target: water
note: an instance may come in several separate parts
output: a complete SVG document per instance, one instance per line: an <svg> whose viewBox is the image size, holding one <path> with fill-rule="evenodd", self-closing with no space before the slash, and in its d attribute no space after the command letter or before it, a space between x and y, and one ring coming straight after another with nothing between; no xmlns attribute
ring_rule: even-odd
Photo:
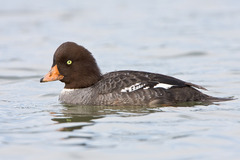
<svg viewBox="0 0 240 160"><path fill-rule="evenodd" d="M148 71L170 75L188 81L201 85L209 89L206 93L213 96L224 97L233 96L239 99L240 93L240 1L234 0L208 0L181 1L173 0L131 1L123 0L83 1L65 0L51 1L43 0L39 3L25 0L19 1L15 0L1 1L0 10L0 116L0 159L7 159L110 159L230 159L238 159L240 155L240 105L239 100L217 103L208 106L151 108L139 107L100 107L64 106L58 102L58 95L63 87L63 83L57 82L40 84L39 79L48 72L51 66L53 53L60 44L66 41L73 41L86 47L93 53L103 73L118 70L127 69Z"/></svg>

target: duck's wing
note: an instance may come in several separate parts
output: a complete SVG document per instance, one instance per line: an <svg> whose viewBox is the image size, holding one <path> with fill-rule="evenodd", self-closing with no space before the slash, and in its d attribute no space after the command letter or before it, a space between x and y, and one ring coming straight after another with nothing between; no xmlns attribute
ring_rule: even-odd
<svg viewBox="0 0 240 160"><path fill-rule="evenodd" d="M118 71L116 72L111 72L104 75L102 79L99 84L98 82L99 91L104 94L104 93L121 92L133 92L142 89L152 89L157 88L168 89L172 87L182 87L189 86L197 88L206 90L204 87L191 83L183 81L173 77L160 74L146 72L132 71Z"/></svg>

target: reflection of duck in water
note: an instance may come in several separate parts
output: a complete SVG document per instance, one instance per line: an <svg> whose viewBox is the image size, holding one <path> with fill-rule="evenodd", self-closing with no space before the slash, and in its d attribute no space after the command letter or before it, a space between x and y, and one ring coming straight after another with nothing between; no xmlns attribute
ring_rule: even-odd
<svg viewBox="0 0 240 160"><path fill-rule="evenodd" d="M58 130L63 131L72 131L77 129L81 129L86 126L90 126L95 124L94 120L97 119L103 118L107 115L117 115L122 117L133 116L140 116L155 112L156 111L148 109L145 107L138 107L130 106L132 107L116 106L112 107L100 106L91 106L93 107L85 106L72 106L64 105L65 109L61 110L61 114L55 114L53 119L52 120L57 122L60 123L69 123L69 125L61 128Z"/></svg>
<svg viewBox="0 0 240 160"><path fill-rule="evenodd" d="M69 106L65 105L65 109L63 110L62 111L60 115L56 115L54 116L56 117L51 120L56 121L59 123L72 123L76 122L77 124L76 126L76 124L64 127L58 130L63 131L72 131L76 129L80 129L85 126L88 126L93 125L94 122L91 120L98 119L104 117L104 116L98 113L95 107L77 106ZM82 122L82 124L80 123L79 125L79 122Z"/></svg>
<svg viewBox="0 0 240 160"><path fill-rule="evenodd" d="M45 82L59 80L65 83L65 86L60 95L60 101L66 104L73 104L97 106L101 106L105 105L110 106L153 106L174 105L185 102L202 102L206 103L219 101L232 100L228 98L218 98L206 95L196 89L206 89L200 86L168 76L159 74L136 71L120 71L112 72L102 75L91 53L83 47L71 42L65 42L56 51L54 55L52 69L45 77L41 79L41 82Z"/></svg>

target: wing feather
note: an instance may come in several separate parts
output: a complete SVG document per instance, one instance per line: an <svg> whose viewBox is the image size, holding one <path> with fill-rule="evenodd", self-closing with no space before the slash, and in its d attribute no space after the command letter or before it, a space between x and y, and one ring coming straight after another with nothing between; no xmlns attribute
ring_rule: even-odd
<svg viewBox="0 0 240 160"><path fill-rule="evenodd" d="M113 91L120 92L126 92L135 91L141 89L147 89L156 88L157 85L161 87L160 83L163 86L169 86L180 87L189 86L194 87L200 89L206 90L204 87L191 83L183 81L179 79L173 77L160 74L153 73L147 72L131 71L125 70L127 71L123 71L111 72L104 75L103 76L102 80L100 80L97 84L99 88L99 92L102 94L109 93L115 92Z"/></svg>

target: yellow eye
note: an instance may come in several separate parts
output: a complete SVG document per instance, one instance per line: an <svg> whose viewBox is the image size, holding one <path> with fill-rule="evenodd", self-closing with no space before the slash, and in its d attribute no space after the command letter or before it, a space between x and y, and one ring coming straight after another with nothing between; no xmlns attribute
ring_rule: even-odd
<svg viewBox="0 0 240 160"><path fill-rule="evenodd" d="M68 65L71 65L72 63L71 59L70 61L69 59L67 62Z"/></svg>

